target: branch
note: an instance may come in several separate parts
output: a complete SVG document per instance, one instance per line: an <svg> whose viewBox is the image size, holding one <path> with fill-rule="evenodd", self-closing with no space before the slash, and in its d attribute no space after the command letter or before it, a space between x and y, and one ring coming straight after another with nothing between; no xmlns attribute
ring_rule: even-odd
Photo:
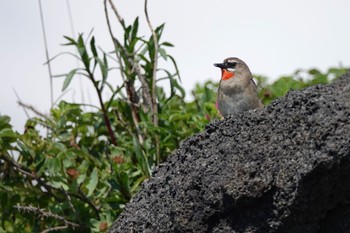
<svg viewBox="0 0 350 233"><path fill-rule="evenodd" d="M133 66L133 70L137 73L137 77L138 76L141 83L142 91L143 95L144 105L145 106L143 110L146 112L149 106L150 107L152 103L152 101L148 84L146 80L144 75L141 74L140 69L140 65L138 62L134 62ZM133 56L134 60L136 60L135 57L134 58Z"/></svg>
<svg viewBox="0 0 350 233"><path fill-rule="evenodd" d="M81 197L83 201L84 200L94 211L96 215L97 219L101 219L99 217L99 209L93 204L95 203L92 203L90 199L87 197L86 196L81 189L81 187L82 183L78 188L78 192L80 195L80 199Z"/></svg>
<svg viewBox="0 0 350 233"><path fill-rule="evenodd" d="M158 109L157 105L156 86L156 80L158 61L158 49L159 51L158 44L158 39L156 33L153 28L149 17L147 8L148 0L145 0L144 9L145 14L146 18L149 28L151 31L153 39L155 52L154 55L153 73L152 76L152 97L151 95L152 101L152 111L153 123L155 127L158 127ZM159 145L160 141L158 135L156 135L156 148L157 160L157 164L159 164L160 160L160 152Z"/></svg>
<svg viewBox="0 0 350 233"><path fill-rule="evenodd" d="M26 109L28 109L35 113L37 115L45 119L50 120L48 116L40 112L35 108L31 105L26 104L20 101L17 101L18 104L22 107Z"/></svg>
<svg viewBox="0 0 350 233"><path fill-rule="evenodd" d="M43 11L41 0L39 0L39 6L41 22L43 36L45 49L46 60L49 60L49 55L48 44L46 34L45 24L44 20ZM50 90L51 108L53 105L53 100L54 96L53 89L53 78L52 73L51 64L52 63L48 62L48 71L50 79Z"/></svg>
<svg viewBox="0 0 350 233"><path fill-rule="evenodd" d="M117 143L116 138L113 131L110 120L108 116L108 114L107 110L104 105L101 93L96 84L93 80L94 86L98 95L99 102L102 110L102 112L109 136L110 136L111 142L113 145L117 146Z"/></svg>
<svg viewBox="0 0 350 233"><path fill-rule="evenodd" d="M21 100L16 90L15 89L14 87L13 90L17 98L17 101L20 102L21 102ZM29 114L26 109L25 107L22 107L28 119L30 118Z"/></svg>
<svg viewBox="0 0 350 233"><path fill-rule="evenodd" d="M45 182L41 177L36 176L35 172L30 170L30 169L14 161L9 155L5 154L0 154L0 158L7 162L17 169L18 171L34 180L38 182L38 184L46 189L48 193L49 193L55 198L60 201L63 201L63 199L58 197L58 196L53 193L53 190L57 191L65 195L69 194L68 195L76 198L86 203L93 209L95 213L97 218L99 218L99 210L85 195L80 189L80 187L78 191L80 195L74 193L63 191L62 189L53 187ZM70 202L70 199L68 199L68 202Z"/></svg>
<svg viewBox="0 0 350 233"><path fill-rule="evenodd" d="M153 70L152 79L152 97L151 95L152 100L153 120L154 125L157 126L158 126L158 113L157 109L156 92L156 78L158 62L158 49L159 51L158 45L158 41L157 36L153 28L148 15L148 12L147 8L148 0L145 0L144 9L147 22L149 27L151 31L154 44L155 53L154 58Z"/></svg>
<svg viewBox="0 0 350 233"><path fill-rule="evenodd" d="M113 0L108 0L110 5L111 5L111 7L113 10L118 20L123 27L125 26L124 23L124 21L120 14L118 13L117 9L112 1Z"/></svg>
<svg viewBox="0 0 350 233"><path fill-rule="evenodd" d="M14 167L21 173L25 175L38 182L38 184L46 189L48 193L49 193L58 200L62 201L62 198L57 197L52 191L57 189L55 188L43 181L41 177L36 176L35 172L32 171L28 168L18 163L12 159L9 155L5 154L0 154L1 155L0 158L12 165Z"/></svg>
<svg viewBox="0 0 350 233"><path fill-rule="evenodd" d="M97 82L96 82L93 74L88 66L85 67L88 77L93 84L94 87L97 93L99 102L106 127L110 138L111 143L116 146L117 146L117 143L116 138L114 134L108 114L107 110L104 105L102 96L101 91L98 87L98 86Z"/></svg>
<svg viewBox="0 0 350 233"><path fill-rule="evenodd" d="M66 197L68 201L68 203L70 207L74 213L75 214L76 214L76 210L73 204L72 203L71 197L72 196L68 195L67 191L62 188L61 189L61 190L64 194Z"/></svg>
<svg viewBox="0 0 350 233"><path fill-rule="evenodd" d="M107 7L107 2L104 0L104 5L107 24L109 32L115 47L115 53L117 57L120 68L121 76L126 85L126 89L129 102L130 100L130 105L132 116L132 118L140 144L144 141L139 128L139 120L137 108L135 104L134 98L136 93L133 84L131 84L127 81L125 75L123 71L125 70L120 53L125 57L127 62L129 63L141 82L143 87L144 87L143 92L143 97L145 101L145 105L150 106L151 100L147 83L144 76L141 73L138 62L135 61L135 57L131 58L125 48L120 43L117 38L115 38L111 29ZM120 23L124 26L124 22L117 10L115 6L111 0L109 2L117 17Z"/></svg>
<svg viewBox="0 0 350 233"><path fill-rule="evenodd" d="M111 29L110 21L109 20L109 16L107 8L107 4L106 1L108 0L104 0L104 7L107 24L110 36L111 36L112 40L116 50L118 47L119 41L115 38ZM120 55L116 52L116 54L120 68L121 76L124 82L125 82L125 77L123 71L124 70L123 63L122 63ZM109 1L109 2L113 9L115 9L115 12L119 21L120 23L122 19L116 10L116 9L112 1ZM126 54L126 51L123 52Z"/></svg>
<svg viewBox="0 0 350 233"><path fill-rule="evenodd" d="M114 170L112 161L110 155L110 151L108 145L108 143L105 148L105 150L106 156L110 166L111 173L112 175L114 174Z"/></svg>
<svg viewBox="0 0 350 233"><path fill-rule="evenodd" d="M140 119L139 119L137 102L135 99L136 95L133 81L131 84L128 80L128 82L126 82L126 90L128 97L128 99L130 103L132 119L135 126L137 137L138 135L138 139L141 144L143 143L143 138L141 134L139 125Z"/></svg>
<svg viewBox="0 0 350 233"><path fill-rule="evenodd" d="M63 217L53 213L50 211L46 212L44 209L40 209L36 207L31 206L20 206L18 203L17 206L13 206L13 208L17 209L19 211L26 212L30 213L31 212L36 214L47 218L51 217L57 220L64 222L65 226L67 227L69 226L73 228L74 229L81 227L80 225L73 222L69 221Z"/></svg>
<svg viewBox="0 0 350 233"><path fill-rule="evenodd" d="M42 233L46 233L52 231L64 230L65 229L69 227L65 225L64 226L60 226L54 227L49 228L41 232Z"/></svg>
<svg viewBox="0 0 350 233"><path fill-rule="evenodd" d="M152 103L150 93L149 87L145 77L141 72L140 64L137 61L135 54L130 55L116 38L113 34L111 28L106 5L106 0L105 1L105 13L108 27L110 35L113 41L116 48L116 55L118 59L118 63L119 63L121 67L120 66L121 75L124 81L125 81L124 73L123 72L124 68L121 59L120 55L117 52L117 50L120 50L127 59L128 63L131 64L132 70L133 71L135 72L141 83L144 103L145 107L144 110L147 110L149 106L150 107ZM115 6L111 0L109 0L109 3L118 19L118 21L122 24L123 28L125 27L124 22L122 18L119 14L116 7Z"/></svg>

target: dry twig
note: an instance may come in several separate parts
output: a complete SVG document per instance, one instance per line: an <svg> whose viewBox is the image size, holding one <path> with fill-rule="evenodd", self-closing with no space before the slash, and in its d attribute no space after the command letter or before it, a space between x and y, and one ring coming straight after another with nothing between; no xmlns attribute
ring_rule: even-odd
<svg viewBox="0 0 350 233"><path fill-rule="evenodd" d="M0 154L0 158L9 163L13 167L21 173L27 176L32 180L35 180L41 187L45 188L46 191L56 199L59 201L63 201L63 199L59 197L53 192L54 190L64 195L68 195L72 197L74 197L86 203L93 209L95 213L97 218L99 218L99 208L96 207L85 195L81 190L80 187L78 191L80 195L73 193L64 191L60 188L56 188L46 183L42 177L36 175L34 171L32 171L28 168L20 164L15 161L7 154ZM70 199L67 200L70 201Z"/></svg>
<svg viewBox="0 0 350 233"><path fill-rule="evenodd" d="M42 233L46 233L51 231L55 231L67 229L69 227L64 225L62 226L53 227L43 230L45 231L40 232Z"/></svg>
<svg viewBox="0 0 350 233"><path fill-rule="evenodd" d="M58 220L63 222L65 225L66 226L73 227L71 228L75 229L80 227L80 225L75 223L68 220L63 217L53 213L50 211L46 211L43 209L31 206L25 206L15 205L17 206L12 206L16 209L21 212L26 212L30 213L31 212L43 217L49 218L50 217Z"/></svg>
<svg viewBox="0 0 350 233"><path fill-rule="evenodd" d="M36 108L31 105L26 104L20 101L17 101L18 104L22 107L26 109L28 109L35 113L37 115L47 120L49 120L49 118L46 114L42 113L36 109Z"/></svg>
<svg viewBox="0 0 350 233"><path fill-rule="evenodd" d="M52 73L51 64L49 61L49 57L48 44L46 34L44 18L43 14L43 10L41 0L39 0L39 6L41 22L43 37L44 38L45 52L46 58L48 62L47 64L48 66L48 71L50 79L50 90L51 108L53 105L54 94L53 91L53 77Z"/></svg>
<svg viewBox="0 0 350 233"><path fill-rule="evenodd" d="M118 39L114 36L111 28L107 6L107 0L104 0L104 5L107 24L109 32L115 47L115 53L117 57L120 66L120 70L121 76L126 85L127 94L130 104L133 122L135 126L139 142L142 144L144 140L140 131L139 122L138 112L137 108L138 103L135 100L136 94L133 82L130 82L125 76L124 72L125 68L120 53L122 53L123 57L127 58L127 61L133 69L141 82L143 88L143 92L144 104L152 103L150 100L148 86L146 81L144 75L142 75L140 70L139 65L134 56L135 55L130 56L125 49L121 44ZM123 27L125 28L124 21L118 12L112 0L109 0L109 4L110 4L118 20Z"/></svg>
<svg viewBox="0 0 350 233"><path fill-rule="evenodd" d="M113 35L110 24L108 16L108 12L106 6L106 0L105 1L105 11L109 32L115 44L116 48L117 49L118 49L122 52L124 56L128 58L128 63L131 64L132 70L133 71L135 72L141 83L142 91L143 98L145 107L151 107L152 102L149 87L146 80L144 75L141 72L140 64L135 56L135 54L128 54L124 47L121 44ZM122 26L124 29L125 25L125 24L123 19L118 12L117 9L112 0L108 0L119 22ZM121 73L124 69L123 68L123 64L121 60L120 56L117 52L116 54L118 58L118 62L121 66ZM123 80L125 80L124 74L122 74ZM144 109L145 111L148 109Z"/></svg>
<svg viewBox="0 0 350 233"><path fill-rule="evenodd" d="M53 187L45 182L42 178L37 176L35 173L28 168L18 163L14 160L7 154L0 154L0 158L9 163L13 168L17 170L21 173L27 176L32 180L34 180L42 187L50 194L58 200L62 201L62 198L60 198L51 191L57 189Z"/></svg>
<svg viewBox="0 0 350 233"><path fill-rule="evenodd" d="M145 0L144 9L145 14L148 25L152 34L154 45L155 53L154 58L152 80L152 96L151 94L152 102L152 111L153 123L155 127L158 127L158 108L157 104L156 87L156 80L158 61L158 49L159 51L158 44L158 40L157 35L151 23L148 13L147 4L148 6L148 0ZM159 165L160 161L160 151L159 146L160 140L158 136L157 135L155 139L156 143L156 144L157 165Z"/></svg>

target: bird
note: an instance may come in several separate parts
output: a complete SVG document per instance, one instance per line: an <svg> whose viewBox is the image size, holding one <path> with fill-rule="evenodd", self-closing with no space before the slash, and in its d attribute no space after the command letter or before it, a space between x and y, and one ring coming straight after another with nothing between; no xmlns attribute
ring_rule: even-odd
<svg viewBox="0 0 350 233"><path fill-rule="evenodd" d="M224 118L229 115L246 111L253 109L259 109L264 107L257 94L257 88L252 76L251 72L249 68L244 61L236 57L229 57L224 60L223 63L215 63L214 66L221 69L221 79L219 85L217 102L217 106L219 111Z"/></svg>

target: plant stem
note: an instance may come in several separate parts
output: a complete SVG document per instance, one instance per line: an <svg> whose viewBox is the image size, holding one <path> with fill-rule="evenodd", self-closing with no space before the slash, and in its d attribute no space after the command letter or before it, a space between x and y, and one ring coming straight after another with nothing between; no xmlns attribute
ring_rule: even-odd
<svg viewBox="0 0 350 233"><path fill-rule="evenodd" d="M69 227L68 226L74 229L81 228L83 227L78 224L68 220L63 217L53 213L50 211L45 211L42 209L36 207L30 206L23 206L18 205L14 206L18 211L27 212L31 212L47 218L53 218L58 220L64 223L65 228Z"/></svg>
<svg viewBox="0 0 350 233"><path fill-rule="evenodd" d="M128 54L125 48L121 44L118 39L114 37L109 20L108 12L107 7L107 0L104 1L105 12L107 23L108 28L110 35L115 47L115 52L120 68L121 77L125 83L128 98L130 105L133 122L136 130L138 140L142 144L144 140L140 131L139 123L139 119L135 105L136 104L134 100L136 94L134 85L125 77L124 71L125 69L121 56L124 55L124 62L129 64L136 73L139 78L141 82L143 87L148 88L148 86L143 75L141 73L138 62L137 62L135 56L133 60ZM121 25L125 28L124 22L122 18L119 14L113 2L109 0L109 2ZM150 102L149 90L143 89L144 97L146 101L145 104L150 106L151 100ZM148 93L148 96L144 93Z"/></svg>
<svg viewBox="0 0 350 233"><path fill-rule="evenodd" d="M152 92L151 96L152 102L152 113L153 123L155 127L158 127L158 108L157 104L156 87L156 78L158 62L158 49L159 51L158 44L158 39L155 31L154 30L150 21L147 8L148 0L145 0L144 9L145 14L148 25L152 34L154 45L154 59L153 64L152 85ZM157 165L159 165L160 161L160 147L159 149L160 140L158 135L155 136L156 150L156 155Z"/></svg>
<svg viewBox="0 0 350 233"><path fill-rule="evenodd" d="M108 116L108 114L103 102L102 95L98 87L96 81L95 83L94 79L93 75L92 75L89 70L89 74L90 78L93 82L93 84L97 93L98 97L102 112L103 116L106 126L108 133L110 137L110 141L113 145L117 146L117 142L113 131L112 128L110 120Z"/></svg>
<svg viewBox="0 0 350 233"><path fill-rule="evenodd" d="M46 35L45 24L43 14L43 12L41 0L39 0L39 6L41 22L42 29L44 41L45 49L45 53L47 61L49 77L50 77L50 91L51 109L53 106L53 100L54 96L53 89L53 78L50 61L49 59L49 55L47 39Z"/></svg>
<svg viewBox="0 0 350 233"><path fill-rule="evenodd" d="M35 172L30 169L29 168L22 165L13 160L7 153L0 153L0 158L7 162L14 168L15 168L21 173L25 175L29 178L38 182L39 185L47 190L47 192L51 195L57 200L61 202L63 201L63 199L58 197L58 196L53 193L54 190L61 193L65 195L69 195L73 197L77 198L86 203L93 209L95 213L97 218L99 219L99 209L80 191L82 190L78 190L80 193L80 195L74 193L63 191L59 188L56 188L46 183L45 178L43 177L37 176ZM43 191L41 188L39 190Z"/></svg>

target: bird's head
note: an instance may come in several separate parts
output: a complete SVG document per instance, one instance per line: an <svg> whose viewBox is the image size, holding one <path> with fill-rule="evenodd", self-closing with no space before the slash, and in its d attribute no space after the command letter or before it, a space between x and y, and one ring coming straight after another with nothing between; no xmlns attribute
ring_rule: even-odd
<svg viewBox="0 0 350 233"><path fill-rule="evenodd" d="M232 78L237 74L241 74L239 73L245 74L245 72L248 72L249 75L250 73L248 66L240 59L235 57L231 57L224 60L223 63L215 63L214 66L220 68L222 72L221 80L228 80Z"/></svg>

